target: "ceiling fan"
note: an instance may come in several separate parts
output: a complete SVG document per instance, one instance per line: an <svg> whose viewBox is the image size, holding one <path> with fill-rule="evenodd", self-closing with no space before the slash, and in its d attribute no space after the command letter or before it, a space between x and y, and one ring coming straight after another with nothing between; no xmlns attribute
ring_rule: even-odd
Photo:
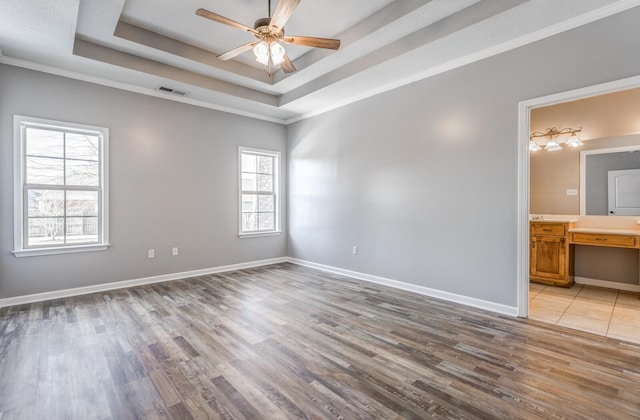
<svg viewBox="0 0 640 420"><path fill-rule="evenodd" d="M279 0L273 15L271 17L271 1L269 0L269 17L258 19L252 28L202 8L196 9L196 15L246 31L254 35L257 40L238 47L219 55L218 58L224 61L231 59L241 54L253 49L257 61L269 69L272 62L274 66L280 65L285 73L291 73L297 71L281 43L337 50L340 45L340 40L314 37L285 35L284 26L301 0Z"/></svg>

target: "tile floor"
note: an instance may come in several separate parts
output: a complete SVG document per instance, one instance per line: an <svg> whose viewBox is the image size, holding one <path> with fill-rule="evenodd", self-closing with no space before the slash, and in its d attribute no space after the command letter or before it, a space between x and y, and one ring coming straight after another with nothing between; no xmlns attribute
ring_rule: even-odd
<svg viewBox="0 0 640 420"><path fill-rule="evenodd" d="M534 283L530 283L529 306L529 318L538 320L587 332L633 342L640 343L640 298L638 293L575 284L570 288L553 287Z"/></svg>

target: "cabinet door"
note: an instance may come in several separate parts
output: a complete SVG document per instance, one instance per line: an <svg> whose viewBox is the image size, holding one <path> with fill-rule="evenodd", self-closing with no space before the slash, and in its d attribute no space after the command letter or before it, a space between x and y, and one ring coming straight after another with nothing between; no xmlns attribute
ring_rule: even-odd
<svg viewBox="0 0 640 420"><path fill-rule="evenodd" d="M566 245L566 238L536 236L531 238L531 244L530 257L531 255L530 267L531 275L537 277L558 280L566 280L567 276L566 260L567 256Z"/></svg>

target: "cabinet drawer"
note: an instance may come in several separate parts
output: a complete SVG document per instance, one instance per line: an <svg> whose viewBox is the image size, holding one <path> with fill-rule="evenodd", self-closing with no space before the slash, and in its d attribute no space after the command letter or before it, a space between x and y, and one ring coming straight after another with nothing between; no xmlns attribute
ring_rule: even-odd
<svg viewBox="0 0 640 420"><path fill-rule="evenodd" d="M570 242L575 244L596 245L602 246L623 247L633 248L637 247L637 236L633 235L621 235L603 234L581 233L570 233Z"/></svg>
<svg viewBox="0 0 640 420"><path fill-rule="evenodd" d="M566 232L566 225L559 223L531 223L531 236L565 236Z"/></svg>

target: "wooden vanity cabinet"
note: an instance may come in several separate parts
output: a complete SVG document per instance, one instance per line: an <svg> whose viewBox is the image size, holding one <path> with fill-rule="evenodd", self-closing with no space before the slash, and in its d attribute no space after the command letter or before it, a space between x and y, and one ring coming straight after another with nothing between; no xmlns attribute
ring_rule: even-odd
<svg viewBox="0 0 640 420"><path fill-rule="evenodd" d="M533 221L530 224L530 280L533 282L557 286L570 287L573 283L573 247L570 247L569 240L569 229L574 226L574 222L555 222Z"/></svg>

